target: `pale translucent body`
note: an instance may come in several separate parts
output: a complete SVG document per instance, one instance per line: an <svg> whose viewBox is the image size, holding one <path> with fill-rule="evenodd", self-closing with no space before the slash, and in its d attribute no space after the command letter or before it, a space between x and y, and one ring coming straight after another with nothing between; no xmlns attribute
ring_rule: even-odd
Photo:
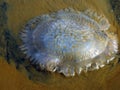
<svg viewBox="0 0 120 90"><path fill-rule="evenodd" d="M24 50L27 56L32 58L30 59L34 61L34 63L39 64L41 69L44 69L48 71L55 72L63 73L66 76L73 76L76 74L74 73L80 74L82 70L86 71L90 70L99 69L99 68L104 66L107 62L112 60L114 59L118 49L117 41L117 37L114 33L114 35L110 34L107 30L109 29L110 25L108 21L103 15L99 16L94 12L89 10L87 10L83 12L76 11L73 9L64 9L66 10L61 10L57 12L49 14L39 16L33 19L29 22L27 24L25 27L24 31L21 36L24 43L24 45L20 48Z"/></svg>

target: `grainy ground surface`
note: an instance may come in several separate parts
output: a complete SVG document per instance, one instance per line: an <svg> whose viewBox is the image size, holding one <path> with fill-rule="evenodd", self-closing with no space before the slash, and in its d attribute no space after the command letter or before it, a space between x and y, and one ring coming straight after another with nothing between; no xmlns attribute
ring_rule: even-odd
<svg viewBox="0 0 120 90"><path fill-rule="evenodd" d="M118 24L115 17L119 17L119 14L117 14L117 10L115 10L119 7L120 3L115 0L111 0L113 1L111 3L107 0L0 0L0 90L119 90L120 86L120 65L118 61L119 60L115 60L108 65L107 65L103 68L102 69L86 73L83 73L79 76L78 76L67 78L62 75L54 73L53 74L46 72L39 72L35 70L28 60L25 59L18 47L21 43L19 36L19 33L27 21L32 18L39 15L56 11L63 8L72 7L77 10L83 10L87 8L91 8L105 14L106 18L107 17L111 24L111 26L110 30L113 31L117 32L119 36L120 29ZM119 4L115 9L114 4L118 4ZM112 4L112 6L113 10L112 11L111 6L110 4Z"/></svg>

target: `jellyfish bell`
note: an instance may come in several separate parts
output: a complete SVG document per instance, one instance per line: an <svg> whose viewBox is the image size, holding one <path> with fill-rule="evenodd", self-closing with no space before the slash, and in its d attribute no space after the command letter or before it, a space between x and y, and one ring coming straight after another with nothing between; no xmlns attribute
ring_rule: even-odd
<svg viewBox="0 0 120 90"><path fill-rule="evenodd" d="M67 9L60 10L56 12L49 14L47 14L36 17L28 22L25 27L21 36L23 43L21 47L22 51L28 56L26 57L30 57L32 61L34 61L35 64L39 64L40 68L51 72L56 72L64 74L66 76L73 76L76 74L80 75L81 71L86 71L98 69L103 67L108 63L106 62L111 61L115 58L115 55L118 51L118 43L117 36L118 35L109 33L108 30L110 28L110 24L106 17L104 15L100 15L96 14L96 12L88 10L82 12L78 11L75 10L71 8L67 8Z"/></svg>

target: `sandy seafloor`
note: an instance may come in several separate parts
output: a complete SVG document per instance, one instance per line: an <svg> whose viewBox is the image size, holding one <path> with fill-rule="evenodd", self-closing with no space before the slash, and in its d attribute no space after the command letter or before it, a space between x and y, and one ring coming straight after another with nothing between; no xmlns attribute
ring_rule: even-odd
<svg viewBox="0 0 120 90"><path fill-rule="evenodd" d="M17 61L17 60L20 55L20 54L15 51L14 52L14 47L12 49L13 54L17 55L17 57L13 56L12 56L8 58L3 57L6 56L6 51L10 52L10 48L6 50L7 47L2 48L2 45L0 48L0 56L1 54L0 61L0 90L119 90L120 88L120 65L117 59L112 62L104 67L104 68L90 72L85 73L81 73L81 75L77 75L74 77L69 77L67 78L62 75L56 73L52 73L36 72L34 69L28 72L26 71L25 64L20 63L19 68L16 65L15 61ZM27 21L36 16L56 11L64 8L71 7L72 7L77 10L83 10L89 8L91 8L105 14L105 15L108 19L111 25L110 30L113 31L117 32L119 36L120 29L119 28L119 24L117 24L114 13L109 2L109 0L1 0L1 3L5 2L6 4L7 2L7 9L5 13L6 17L7 17L5 25L1 26L0 30L4 32L4 30L9 29L12 34L17 41L18 45L21 43L19 39L19 33L20 31ZM30 77L28 76L29 72L33 72L34 74ZM8 44L9 47L9 45L14 46L14 42L13 44ZM10 59L8 64L7 60L4 59ZM4 39L2 42L2 39L0 44L6 39L2 38ZM9 41L9 43L13 42L14 41ZM12 54L11 53L8 55L10 56ZM12 60L12 59L16 59L16 60ZM0 35L4 35L2 34L0 34ZM10 38L9 36L8 39Z"/></svg>

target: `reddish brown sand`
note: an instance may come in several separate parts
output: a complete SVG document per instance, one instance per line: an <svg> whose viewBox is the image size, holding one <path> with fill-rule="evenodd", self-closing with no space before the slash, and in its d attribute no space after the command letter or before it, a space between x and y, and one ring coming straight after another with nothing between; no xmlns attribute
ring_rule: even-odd
<svg viewBox="0 0 120 90"><path fill-rule="evenodd" d="M37 88L43 88L41 89L46 90L47 86L46 88L45 86L41 84L42 85L37 85L32 82L33 81L28 80L28 78L20 72L16 70L14 66L9 65L3 58L0 58L0 90L37 90Z"/></svg>
<svg viewBox="0 0 120 90"><path fill-rule="evenodd" d="M0 90L119 90L120 86L120 69L120 65L119 65L114 66L110 71L110 67L106 67L98 71L88 72L89 73L83 76L71 78L59 77L54 77L55 80L56 78L56 82L51 84L52 85L40 83L34 83L34 82L29 80L25 75L17 70L16 70L14 66L10 65L2 58L0 58ZM63 80L58 80L58 78L60 78Z"/></svg>
<svg viewBox="0 0 120 90"><path fill-rule="evenodd" d="M36 83L31 80L29 80L24 71L19 71L15 68L14 64L9 64L3 59L5 58L0 58L0 90L119 90L120 88L120 64L116 64L116 61L112 64L107 65L103 68L102 69L86 73L83 73L79 76L72 77L68 78L61 76L63 75L56 74L56 73L52 75L51 79L49 80L50 84L39 82ZM76 9L82 10L86 8L93 8L96 10L98 10L105 14L109 20L111 24L111 29L112 31L116 31L118 28L113 15L110 10L110 6L107 0L7 0L9 6L7 14L8 18L8 24L9 28L13 31L16 36L20 30L21 30L23 25L30 19L41 14L47 13L58 10L64 8L68 7L72 7Z"/></svg>

